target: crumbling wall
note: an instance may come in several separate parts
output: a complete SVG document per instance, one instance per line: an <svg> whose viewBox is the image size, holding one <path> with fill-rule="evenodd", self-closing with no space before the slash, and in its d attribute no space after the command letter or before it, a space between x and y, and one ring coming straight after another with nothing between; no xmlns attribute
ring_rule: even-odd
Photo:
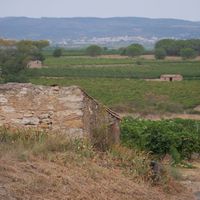
<svg viewBox="0 0 200 200"><path fill-rule="evenodd" d="M0 126L10 126L20 128L20 127L31 128L43 129L66 133L71 135L82 136L84 127L83 120L82 121L83 113L83 94L81 90L77 87L67 87L63 88L55 87L35 86L31 84L6 84L4 85L0 85Z"/></svg>
<svg viewBox="0 0 200 200"><path fill-rule="evenodd" d="M58 133L65 133L71 136L78 137L92 137L99 131L114 142L119 140L119 121L118 117L115 117L111 110L107 109L85 93L85 92L78 87L74 86L70 87L59 87L37 86L30 84L18 84L10 83L8 84L0 85L0 126L8 126L19 128L27 128L52 131Z"/></svg>
<svg viewBox="0 0 200 200"><path fill-rule="evenodd" d="M28 68L42 68L42 62L38 60L34 60L36 61L30 61L27 65Z"/></svg>
<svg viewBox="0 0 200 200"><path fill-rule="evenodd" d="M91 97L86 94L84 98L84 112L83 121L85 125L86 131L93 140L99 140L102 142L109 143L117 143L119 142L120 130L119 124L120 118L113 112L101 104L100 104L95 100ZM98 142L100 142L99 141L95 141Z"/></svg>

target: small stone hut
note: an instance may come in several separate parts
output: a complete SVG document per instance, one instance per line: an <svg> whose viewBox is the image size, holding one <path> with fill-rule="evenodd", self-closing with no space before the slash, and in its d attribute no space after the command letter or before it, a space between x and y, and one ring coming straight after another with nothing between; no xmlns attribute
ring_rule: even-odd
<svg viewBox="0 0 200 200"><path fill-rule="evenodd" d="M50 86L38 86L31 84L23 84L9 83L0 85L0 126L5 126L17 128L26 128L44 130L60 133L63 133L73 137L92 137L95 131L105 126L109 129L108 133L113 142L117 142L119 140L120 130L119 125L120 117L114 112L108 108L102 105L77 86L66 87Z"/></svg>
<svg viewBox="0 0 200 200"><path fill-rule="evenodd" d="M171 82L176 81L182 81L183 80L183 76L179 74L163 74L165 75L161 75L160 78L161 81L167 81Z"/></svg>
<svg viewBox="0 0 200 200"><path fill-rule="evenodd" d="M42 62L39 60L33 60L35 61L30 61L27 65L28 68L42 68Z"/></svg>

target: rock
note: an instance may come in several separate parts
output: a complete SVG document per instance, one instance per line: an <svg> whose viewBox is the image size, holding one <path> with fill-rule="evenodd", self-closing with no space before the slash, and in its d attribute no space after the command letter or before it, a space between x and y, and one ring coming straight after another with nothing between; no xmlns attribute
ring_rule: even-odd
<svg viewBox="0 0 200 200"><path fill-rule="evenodd" d="M22 88L19 94L22 95L26 95L28 91L28 89L24 87L25 88Z"/></svg>
<svg viewBox="0 0 200 200"><path fill-rule="evenodd" d="M50 124L51 123L51 119L47 118L42 118L44 119L40 119L40 123L43 124L41 123Z"/></svg>
<svg viewBox="0 0 200 200"><path fill-rule="evenodd" d="M25 113L23 117L27 118L32 117L33 117L33 113Z"/></svg>
<svg viewBox="0 0 200 200"><path fill-rule="evenodd" d="M28 118L23 118L21 123L24 125L38 125L40 121L39 118L35 117L32 117Z"/></svg>
<svg viewBox="0 0 200 200"><path fill-rule="evenodd" d="M6 113L16 112L15 111L15 109L13 107L9 106L2 106L2 111Z"/></svg>
<svg viewBox="0 0 200 200"><path fill-rule="evenodd" d="M197 200L200 200L200 191L199 191L195 193L195 198L196 196Z"/></svg>
<svg viewBox="0 0 200 200"><path fill-rule="evenodd" d="M160 181L161 179L162 174L164 170L163 171L163 167L159 162L155 161L151 161L150 166L152 170L152 179L155 183Z"/></svg>
<svg viewBox="0 0 200 200"><path fill-rule="evenodd" d="M60 97L58 100L62 103L69 102L75 102L73 103L78 102L84 101L83 100L83 95L79 94L81 95L71 94L64 97Z"/></svg>
<svg viewBox="0 0 200 200"><path fill-rule="evenodd" d="M4 104L8 102L8 101L5 97L1 96L0 97L0 104Z"/></svg>
<svg viewBox="0 0 200 200"><path fill-rule="evenodd" d="M46 113L45 114L41 114L39 117L41 120L50 118L50 114Z"/></svg>

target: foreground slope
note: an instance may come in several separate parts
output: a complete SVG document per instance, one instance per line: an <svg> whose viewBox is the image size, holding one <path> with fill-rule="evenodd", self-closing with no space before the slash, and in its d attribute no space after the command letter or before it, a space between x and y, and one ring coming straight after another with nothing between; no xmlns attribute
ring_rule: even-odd
<svg viewBox="0 0 200 200"><path fill-rule="evenodd" d="M108 199L111 200L163 200L192 200L194 196L182 186L172 181L163 179L162 184L157 186L153 186L147 180L149 171L147 166L148 160L144 153L134 152L119 146L114 148L106 153L95 151L89 143L76 140L72 142L58 136L50 137L39 133L31 134L28 132L21 133L17 132L13 134L2 129L0 135L0 200L52 200L56 199L65 200L95 200L93 199L102 200Z"/></svg>

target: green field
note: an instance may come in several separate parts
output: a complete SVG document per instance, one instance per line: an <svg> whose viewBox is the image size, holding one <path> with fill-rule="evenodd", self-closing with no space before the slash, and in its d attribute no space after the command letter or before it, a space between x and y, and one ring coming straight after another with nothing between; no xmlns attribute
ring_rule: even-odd
<svg viewBox="0 0 200 200"><path fill-rule="evenodd" d="M165 61L150 60L138 58L103 58L101 57L93 58L85 56L63 56L59 58L48 56L44 64L49 68L36 69L32 69L27 72L33 83L49 85L56 84L64 86L77 85L83 88L92 96L101 102L119 112L126 112L153 113L181 113L185 112L190 113L195 113L193 109L198 105L200 105L200 79L200 61ZM162 74L178 74L183 74L185 80L181 82L160 82L140 80L138 79L158 78Z"/></svg>
<svg viewBox="0 0 200 200"><path fill-rule="evenodd" d="M103 78L133 78L137 79L139 78L143 79L154 78L159 78L161 74L182 74L185 79L200 79L200 61L161 61L140 59L124 58L100 58L80 57L64 56L59 58L49 57L46 58L44 65L49 67L47 68L37 69L33 69L28 72L29 76L36 77L44 76L49 77L89 77L94 78L98 77Z"/></svg>
<svg viewBox="0 0 200 200"><path fill-rule="evenodd" d="M127 79L100 78L74 78L70 78L58 79L54 79L39 78L31 79L32 83L39 84L49 85L56 84L63 86L77 85L81 87L86 90L89 94L101 102L114 109L119 112L131 112L135 111L145 113L163 113L168 112L181 113L185 111L192 112L192 108L200 104L200 81L196 80L185 81L179 82L149 82L141 80Z"/></svg>

